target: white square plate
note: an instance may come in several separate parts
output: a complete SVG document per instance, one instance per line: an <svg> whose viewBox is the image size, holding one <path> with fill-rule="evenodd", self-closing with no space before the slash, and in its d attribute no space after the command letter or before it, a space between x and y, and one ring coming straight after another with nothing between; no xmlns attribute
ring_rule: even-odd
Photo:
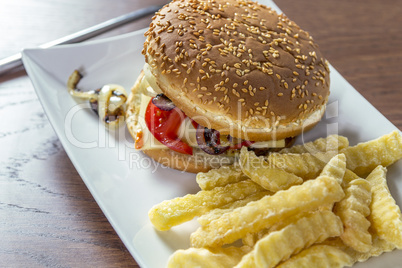
<svg viewBox="0 0 402 268"><path fill-rule="evenodd" d="M78 104L67 92L66 83L73 70L78 68L84 71L84 77L79 85L81 89L88 90L95 89L109 83L121 84L129 91L143 66L144 59L141 53L144 39L143 30L104 40L61 46L49 49L28 49L23 52L24 64L46 113L69 157L102 210L130 252L142 267L165 267L168 258L176 249L189 247L189 234L197 228L195 221L174 228L166 232L159 232L154 229L148 219L148 210L154 205L164 200L198 191L194 174L185 173L163 167L141 153L134 150L131 139L124 128L119 132L112 135L105 130L87 104ZM331 94L326 114L321 122L314 129L298 139L298 142L308 141L334 133L347 136L351 145L379 137L397 128L370 104L335 70L331 66ZM388 178L391 191L398 204L402 206L402 160L389 168ZM395 251L372 259L363 264L357 264L356 267L397 267L402 257L402 251ZM266 0L261 2L280 11L272 1Z"/></svg>

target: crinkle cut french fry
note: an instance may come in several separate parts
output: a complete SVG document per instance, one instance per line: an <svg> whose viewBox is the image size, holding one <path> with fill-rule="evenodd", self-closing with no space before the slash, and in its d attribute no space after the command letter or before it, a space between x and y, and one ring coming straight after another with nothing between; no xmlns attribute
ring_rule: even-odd
<svg viewBox="0 0 402 268"><path fill-rule="evenodd" d="M257 242L253 250L243 257L241 261L236 267L253 267L270 268L275 266L280 262L287 259L293 254L298 252L314 243L321 242L329 237L339 236L343 230L342 222L332 211L315 211L291 224L279 231L271 232Z"/></svg>
<svg viewBox="0 0 402 268"><path fill-rule="evenodd" d="M325 245L314 245L310 247L293 256L289 259L277 266L277 268L341 268L347 266L352 266L354 262L352 257L345 252L338 248L333 246Z"/></svg>
<svg viewBox="0 0 402 268"><path fill-rule="evenodd" d="M267 161L270 167L275 168L281 169L287 172L292 173L306 180L316 178L320 173L324 167L329 161L333 157L338 153L334 151L328 151L330 152L312 154L308 153L296 154L288 154L272 153L267 157Z"/></svg>
<svg viewBox="0 0 402 268"><path fill-rule="evenodd" d="M177 250L174 254L169 257L167 268L179 268L196 267L203 268L201 267L210 268L229 268L233 267L241 260L242 256L249 252L252 249L246 246L240 247L236 247L232 246L230 247L213 249L199 248L191 248L184 250Z"/></svg>
<svg viewBox="0 0 402 268"><path fill-rule="evenodd" d="M240 199L243 199L248 196L265 190L260 186L249 180L231 184L224 187L217 187L209 191L201 191L196 194L189 194L183 197L179 197L171 200L167 200L152 207L148 214L151 221L158 230L168 230L172 227L190 220L209 211Z"/></svg>
<svg viewBox="0 0 402 268"><path fill-rule="evenodd" d="M264 229L256 233L249 233L247 234L241 239L243 244L248 246L250 247L254 247L257 242L268 233L271 229L271 228L269 229Z"/></svg>
<svg viewBox="0 0 402 268"><path fill-rule="evenodd" d="M244 237L242 238L243 244L248 245L246 246L254 247L257 242L263 237L267 234L271 232L278 231L295 222L304 217L308 216L311 212L312 211L305 211L279 221L273 225L269 228L270 229L266 228L262 230L257 233L249 233ZM321 207L320 208L321 211L324 211ZM326 209L326 211L330 211L330 209ZM331 206L332 208L332 203Z"/></svg>
<svg viewBox="0 0 402 268"><path fill-rule="evenodd" d="M216 187L221 187L231 183L236 183L248 179L248 177L242 173L241 168L236 164L231 165L223 166L217 169L212 169L207 172L201 172L196 175L196 180L199 186L203 190L211 190Z"/></svg>
<svg viewBox="0 0 402 268"><path fill-rule="evenodd" d="M339 183L342 183L343 179L346 169L346 158L344 154L339 154L335 156L325 165L325 166L322 171L321 170L320 176L329 176L333 177L337 179Z"/></svg>
<svg viewBox="0 0 402 268"><path fill-rule="evenodd" d="M309 153L313 154L319 152L338 151L349 146L349 142L347 138L343 136L335 135L335 134L329 136L325 138L320 138L314 141L305 143L301 145L297 145L287 148L282 149L279 153L298 153L296 154L305 153Z"/></svg>
<svg viewBox="0 0 402 268"><path fill-rule="evenodd" d="M341 184L344 189L348 186L350 182L356 179L360 179L362 177L360 177L350 170L348 169L345 170L345 174L344 176Z"/></svg>
<svg viewBox="0 0 402 268"><path fill-rule="evenodd" d="M307 211L305 212L299 213L290 217L288 217L276 223L269 228L270 229L266 228L262 230L257 233L249 233L244 237L242 238L243 244L248 245L246 246L254 247L257 242L263 237L270 232L278 231L295 222L304 217L305 217L311 213L311 211ZM326 211L330 211L330 209L326 209ZM321 211L325 211L324 210L320 208Z"/></svg>
<svg viewBox="0 0 402 268"><path fill-rule="evenodd" d="M265 228L268 228L277 222L293 215L307 211L316 209L320 206L333 203L339 201L344 197L344 193L340 185L334 178L324 176L316 179L307 181L300 185L294 186L284 191L280 191L271 196L264 197L257 201L250 203L243 207L238 208L229 213L225 213L219 218L211 222L209 225L200 227L197 231L192 234L190 239L193 247L214 247L229 244L243 237L248 233L255 233Z"/></svg>
<svg viewBox="0 0 402 268"><path fill-rule="evenodd" d="M344 225L344 231L340 236L343 242L347 245L359 252L368 252L372 245L372 237L368 230L370 226L370 222L366 217L370 214L371 192L371 188L370 183L366 180L359 178L350 182L344 190L345 192L345 198L335 204L334 211L341 219Z"/></svg>
<svg viewBox="0 0 402 268"><path fill-rule="evenodd" d="M267 195L272 195L272 193L268 191L262 191L249 196L245 198L223 206L219 208L214 209L203 215L198 218L197 221L203 226L207 225L212 221L218 218L224 214L230 212L236 208L244 206L248 204L249 202L256 201Z"/></svg>
<svg viewBox="0 0 402 268"><path fill-rule="evenodd" d="M383 253L392 251L395 249L395 245L392 244L378 237L378 235L370 231L372 235L372 245L369 251L365 253L359 252L344 244L342 240L338 237L328 239L320 244L330 245L338 248L345 252L353 258L353 263L359 262L363 262L369 259L369 258L378 256Z"/></svg>
<svg viewBox="0 0 402 268"><path fill-rule="evenodd" d="M329 176L333 177L337 179L338 183L342 183L343 179L346 169L346 158L344 154L339 154L335 156L325 165L325 166L322 171L321 170L320 176ZM328 204L330 205L320 207L320 210L332 210L334 204Z"/></svg>
<svg viewBox="0 0 402 268"><path fill-rule="evenodd" d="M372 246L368 252L364 253L358 252L350 248L347 248L350 250L346 251L354 258L355 262L363 262L372 257L375 257L387 252L393 251L395 249L395 245L392 244L380 238L376 235L372 235Z"/></svg>
<svg viewBox="0 0 402 268"><path fill-rule="evenodd" d="M402 217L400 209L391 194L387 185L386 176L387 171L385 167L379 166L374 169L366 179L371 184L372 194L372 201L370 205L371 213L368 217L372 224L372 228L377 233L379 237L395 245L398 249L402 249Z"/></svg>
<svg viewBox="0 0 402 268"><path fill-rule="evenodd" d="M364 177L368 174L375 168L379 165L388 166L402 158L402 139L401 135L398 131L394 131L390 133L374 140L362 143L360 143L355 146L349 147L340 151L345 154L347 159L347 168L354 172L359 176Z"/></svg>
<svg viewBox="0 0 402 268"><path fill-rule="evenodd" d="M278 231L295 222L296 222L302 218L303 218L310 215L312 211L306 211L302 212L282 220L276 223L266 231L266 233L276 231ZM332 211L330 210L321 210L324 211Z"/></svg>
<svg viewBox="0 0 402 268"><path fill-rule="evenodd" d="M303 179L293 174L277 168L271 168L267 162L263 158L257 157L253 151L248 151L247 148L243 147L240 153L240 165L243 172L245 174L252 180L256 183L260 185L264 188L270 191L275 192L287 189L291 186L301 184L303 181Z"/></svg>

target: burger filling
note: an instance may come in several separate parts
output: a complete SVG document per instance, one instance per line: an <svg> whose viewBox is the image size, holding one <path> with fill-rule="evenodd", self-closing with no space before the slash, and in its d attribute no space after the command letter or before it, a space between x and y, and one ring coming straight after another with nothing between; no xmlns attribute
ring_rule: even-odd
<svg viewBox="0 0 402 268"><path fill-rule="evenodd" d="M224 153L229 154L233 154L242 147L245 146L259 154L264 154L271 149L287 147L295 140L292 138L275 141L248 141L232 137L229 135L222 135L216 130L207 128L200 125L186 115L166 96L162 93L152 78L148 76L146 68L144 68L145 73L140 86L142 92L141 101L141 105L139 113L139 119L143 120L142 125L142 129L138 131L135 140L135 148L145 150L157 148L166 147L180 153L191 155L193 154L193 148L198 147L208 154L217 155Z"/></svg>

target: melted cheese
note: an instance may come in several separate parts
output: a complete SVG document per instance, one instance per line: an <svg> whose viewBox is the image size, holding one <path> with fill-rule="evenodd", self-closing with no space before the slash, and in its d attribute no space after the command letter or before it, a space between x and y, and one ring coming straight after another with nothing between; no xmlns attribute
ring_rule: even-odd
<svg viewBox="0 0 402 268"><path fill-rule="evenodd" d="M266 141L255 142L249 147L258 148L281 148L285 147L285 141L283 138L282 140L274 141L276 140Z"/></svg>
<svg viewBox="0 0 402 268"><path fill-rule="evenodd" d="M147 91L152 91L154 94L154 96L158 94L163 93L159 86L157 84L154 76L151 72L149 64L145 64L143 68L144 74L143 83L145 80L148 85L147 86Z"/></svg>
<svg viewBox="0 0 402 268"><path fill-rule="evenodd" d="M139 115L139 122L141 125L143 136L142 135L143 142L143 146L140 148L143 150L154 149L167 148L166 146L161 143L157 140L155 138L149 130L145 122L145 114L148 104L153 97L142 94L141 97L141 103Z"/></svg>

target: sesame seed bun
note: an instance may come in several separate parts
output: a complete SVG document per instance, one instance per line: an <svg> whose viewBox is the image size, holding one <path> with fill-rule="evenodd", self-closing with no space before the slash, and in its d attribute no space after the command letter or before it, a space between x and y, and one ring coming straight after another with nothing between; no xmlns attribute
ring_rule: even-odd
<svg viewBox="0 0 402 268"><path fill-rule="evenodd" d="M221 1L189 0L174 0L157 12L146 34L143 53L158 86L167 97L188 116L201 125L238 138L255 141L264 141L295 136L313 127L322 117L329 94L329 70L327 64L312 37L284 15L279 15L269 8L252 1L230 0Z"/></svg>

